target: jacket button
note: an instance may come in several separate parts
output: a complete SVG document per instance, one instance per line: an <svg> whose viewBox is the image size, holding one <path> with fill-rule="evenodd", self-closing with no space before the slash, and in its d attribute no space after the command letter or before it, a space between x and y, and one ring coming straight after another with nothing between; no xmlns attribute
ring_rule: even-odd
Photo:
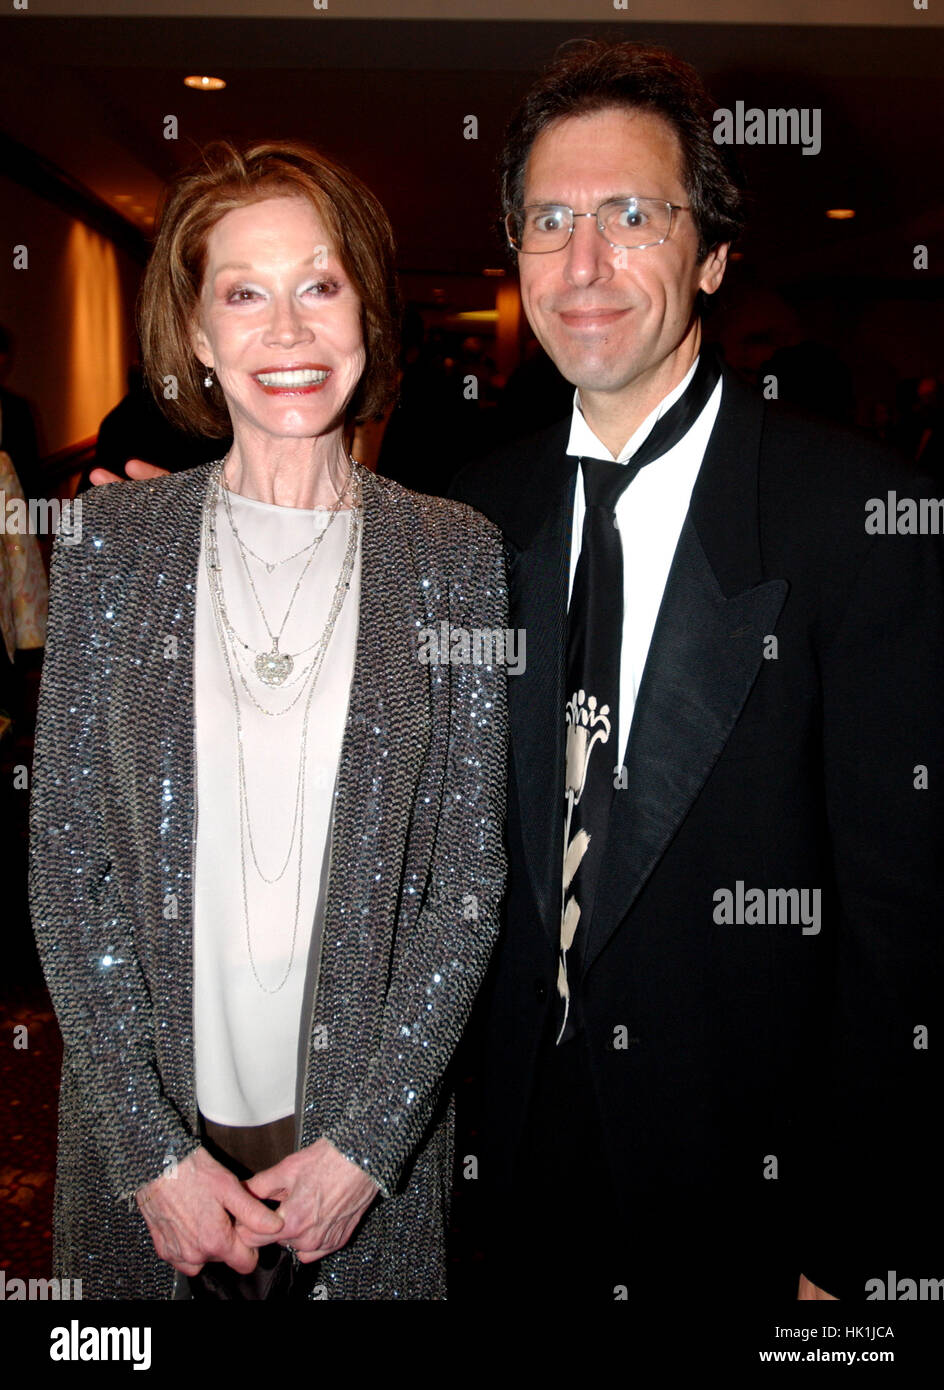
<svg viewBox="0 0 944 1390"><path fill-rule="evenodd" d="M534 987L535 996L538 1002L544 1002L548 993L546 984L540 980L535 980Z"/></svg>

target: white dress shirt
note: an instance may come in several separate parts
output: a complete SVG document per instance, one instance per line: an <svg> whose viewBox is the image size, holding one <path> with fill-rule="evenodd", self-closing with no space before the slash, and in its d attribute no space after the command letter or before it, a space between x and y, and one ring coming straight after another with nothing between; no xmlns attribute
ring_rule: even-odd
<svg viewBox="0 0 944 1390"><path fill-rule="evenodd" d="M623 764L635 703L665 586L693 489L721 401L722 383L720 379L700 414L681 440L663 456L644 466L618 499L614 513L622 544L623 568L623 618L620 673L618 746ZM621 463L629 461L651 432L656 422L684 392L696 370L697 357L686 376L642 422L616 458L593 432L583 414L576 389L567 454ZM580 470L574 501L568 603L581 546L585 506L583 474Z"/></svg>

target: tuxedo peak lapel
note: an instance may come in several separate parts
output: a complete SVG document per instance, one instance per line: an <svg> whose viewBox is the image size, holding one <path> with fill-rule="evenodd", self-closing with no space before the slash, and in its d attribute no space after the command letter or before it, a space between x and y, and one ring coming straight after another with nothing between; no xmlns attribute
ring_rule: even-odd
<svg viewBox="0 0 944 1390"><path fill-rule="evenodd" d="M721 754L761 668L765 636L773 631L789 589L785 579L763 577L758 528L758 455L763 423L763 405L726 373L721 404L671 566L635 706L627 747L624 784L615 792L594 914L584 952L584 969L589 968L619 926L673 838Z"/></svg>
<svg viewBox="0 0 944 1390"><path fill-rule="evenodd" d="M764 578L759 529L759 459L766 407L761 399L724 366L722 370L722 398L717 416L693 490L688 512L720 590L727 596L744 591Z"/></svg>
<svg viewBox="0 0 944 1390"><path fill-rule="evenodd" d="M508 689L511 747L521 819L521 831L534 894L544 926L556 946L559 935L563 840L565 662L568 582L573 501L577 461L564 453L565 440L554 430L545 434L542 449L531 457L526 473L546 480L533 499L540 522L536 528L522 516L516 534L529 537L524 548L513 550L509 567L510 602L515 624L525 631L527 658L523 672L509 677Z"/></svg>

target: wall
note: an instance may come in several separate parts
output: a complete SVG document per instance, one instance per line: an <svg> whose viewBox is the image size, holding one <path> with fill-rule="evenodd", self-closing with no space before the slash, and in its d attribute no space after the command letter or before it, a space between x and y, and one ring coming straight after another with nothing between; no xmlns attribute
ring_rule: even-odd
<svg viewBox="0 0 944 1390"><path fill-rule="evenodd" d="M126 371L136 352L132 310L141 270L129 256L109 240L29 190L0 175L0 218L6 243L0 263L0 320L14 337L14 360L4 385L31 400L40 430L40 451L47 456L96 434L100 421L125 393ZM13 269L13 246L27 246L28 269Z"/></svg>

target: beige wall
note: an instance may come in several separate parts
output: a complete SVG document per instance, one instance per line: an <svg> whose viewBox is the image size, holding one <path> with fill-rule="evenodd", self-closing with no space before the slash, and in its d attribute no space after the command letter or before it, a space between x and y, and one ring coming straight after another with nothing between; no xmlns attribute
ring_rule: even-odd
<svg viewBox="0 0 944 1390"><path fill-rule="evenodd" d="M48 455L96 434L102 416L124 395L126 372L134 353L133 305L140 271L128 255L100 234L35 194L0 175L0 218L7 247L0 262L0 319L14 337L14 362L5 383L9 389L29 399L37 416L42 454ZM13 269L12 246L25 245L28 250L28 269Z"/></svg>

